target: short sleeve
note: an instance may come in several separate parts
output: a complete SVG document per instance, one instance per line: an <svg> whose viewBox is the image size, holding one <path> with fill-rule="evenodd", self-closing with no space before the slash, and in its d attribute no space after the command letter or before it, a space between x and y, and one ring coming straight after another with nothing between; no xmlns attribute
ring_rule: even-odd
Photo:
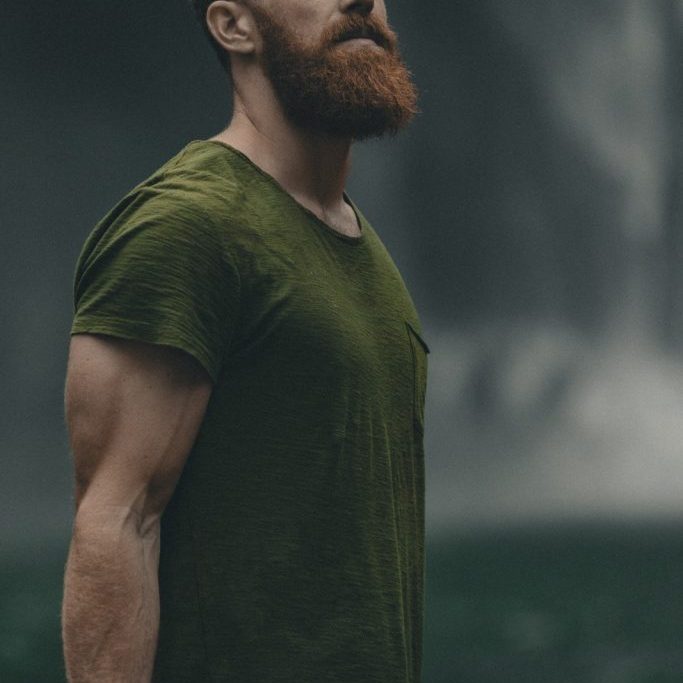
<svg viewBox="0 0 683 683"><path fill-rule="evenodd" d="M124 209L112 211L92 233L83 248L77 264L74 286L74 317L70 333L98 333L174 347L189 353L205 368L215 384L234 331L239 305L240 283L238 270L226 247L224 238L197 205L160 194L146 200L139 198Z"/></svg>

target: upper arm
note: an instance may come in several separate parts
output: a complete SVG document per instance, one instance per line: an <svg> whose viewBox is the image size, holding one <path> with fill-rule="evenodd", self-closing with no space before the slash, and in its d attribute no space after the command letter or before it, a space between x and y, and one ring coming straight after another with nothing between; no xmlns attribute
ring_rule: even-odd
<svg viewBox="0 0 683 683"><path fill-rule="evenodd" d="M65 415L74 461L76 484L76 503L79 513L85 511L96 512L112 505L134 514L141 520L161 513L172 493L197 435L211 393L212 383L208 374L194 358L180 350L161 345L91 334L76 334L71 337L65 391Z"/></svg>

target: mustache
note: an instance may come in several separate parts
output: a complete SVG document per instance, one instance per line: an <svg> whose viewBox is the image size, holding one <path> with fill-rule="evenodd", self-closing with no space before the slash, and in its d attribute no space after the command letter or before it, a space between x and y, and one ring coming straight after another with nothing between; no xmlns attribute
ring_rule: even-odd
<svg viewBox="0 0 683 683"><path fill-rule="evenodd" d="M337 43L356 38L369 38L385 49L394 51L397 41L396 34L386 25L381 22L378 18L372 15L365 17L356 14L349 15L339 22L334 28L330 30L330 34L327 38L328 43Z"/></svg>

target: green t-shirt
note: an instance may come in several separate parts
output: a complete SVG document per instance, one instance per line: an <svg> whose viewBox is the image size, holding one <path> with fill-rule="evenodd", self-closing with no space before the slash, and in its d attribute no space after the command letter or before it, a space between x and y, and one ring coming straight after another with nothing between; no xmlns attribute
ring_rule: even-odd
<svg viewBox="0 0 683 683"><path fill-rule="evenodd" d="M96 226L83 246L75 276L75 315L71 333L101 333L176 347L194 356L215 383L203 422L178 484L162 518L159 578L161 616L154 680L159 683L191 682L262 683L419 683L421 677L424 569L424 408L428 351L413 302L393 261L370 224L346 195L358 218L361 237L346 236L326 225L241 152L218 141L194 140L128 194Z"/></svg>

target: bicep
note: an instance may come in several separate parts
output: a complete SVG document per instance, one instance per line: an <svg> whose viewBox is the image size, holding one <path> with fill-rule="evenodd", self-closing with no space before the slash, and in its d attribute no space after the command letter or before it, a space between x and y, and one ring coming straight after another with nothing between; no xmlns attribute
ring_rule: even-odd
<svg viewBox="0 0 683 683"><path fill-rule="evenodd" d="M165 346L101 335L76 334L71 337L65 392L65 415L74 460L77 508L94 511L113 506L127 509L143 518L151 514L160 514L171 495L196 437L208 403L212 386L209 376L196 360L182 351Z"/></svg>

